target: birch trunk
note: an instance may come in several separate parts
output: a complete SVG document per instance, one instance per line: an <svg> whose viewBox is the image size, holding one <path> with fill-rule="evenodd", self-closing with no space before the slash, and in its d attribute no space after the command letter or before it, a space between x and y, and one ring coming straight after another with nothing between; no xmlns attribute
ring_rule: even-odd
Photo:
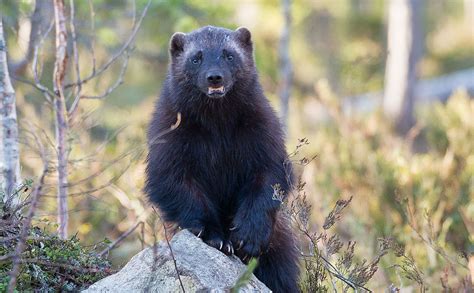
<svg viewBox="0 0 474 293"><path fill-rule="evenodd" d="M414 88L417 81L416 65L421 57L422 45L421 20L421 12L422 0L391 0L389 4L388 29L388 55L386 64L385 81L385 86L383 106L385 116L392 121L398 132L405 133L413 126L414 122L413 110L414 106Z"/></svg>
<svg viewBox="0 0 474 293"><path fill-rule="evenodd" d="M56 47L56 57L53 76L53 83L55 96L54 103L57 151L57 167L58 185L57 190L58 212L58 232L60 237L64 239L67 238L68 216L67 191L68 193L68 158L69 148L67 136L69 127L68 122L64 91L64 79L66 71L67 61L67 33L64 0L54 0L55 29Z"/></svg>
<svg viewBox="0 0 474 293"><path fill-rule="evenodd" d="M7 60L7 50L3 28L2 20L0 17L0 128L0 179L1 189L4 193L2 200L8 206L14 205L19 202L18 198L14 195L15 190L20 182L20 175L19 152L17 119L16 110L15 93L9 75Z"/></svg>
<svg viewBox="0 0 474 293"><path fill-rule="evenodd" d="M289 132L288 131L289 101L291 93L292 75L292 68L289 53L290 30L291 26L291 0L282 0L282 6L284 19L284 23L283 30L281 35L279 51L280 61L281 89L280 87L281 118L285 133Z"/></svg>

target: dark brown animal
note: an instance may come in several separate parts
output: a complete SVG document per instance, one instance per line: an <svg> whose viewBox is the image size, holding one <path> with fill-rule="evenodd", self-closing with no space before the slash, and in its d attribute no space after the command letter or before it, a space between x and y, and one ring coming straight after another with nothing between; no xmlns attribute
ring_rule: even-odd
<svg viewBox="0 0 474 293"><path fill-rule="evenodd" d="M251 257L258 257L259 263L255 275L275 292L298 292L298 256L293 235L286 218L279 212L281 202L273 197L273 186L278 184L283 191L288 192L291 184L291 167L285 164L287 158L282 130L278 119L265 96L260 85L253 57L253 51L250 31L244 28L233 31L227 29L207 26L187 34L179 33L174 34L170 43L171 64L151 121L148 134L149 148L146 173L147 177L145 190L150 199L159 207L165 219L191 231L210 245L228 254L234 253L246 263ZM178 113L181 113L181 122L178 128L162 137L163 143L156 143L156 138L174 124Z"/></svg>

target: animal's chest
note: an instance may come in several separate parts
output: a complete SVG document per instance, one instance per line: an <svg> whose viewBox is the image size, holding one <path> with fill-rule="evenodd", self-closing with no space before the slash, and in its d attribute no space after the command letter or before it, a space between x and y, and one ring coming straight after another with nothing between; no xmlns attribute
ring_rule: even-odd
<svg viewBox="0 0 474 293"><path fill-rule="evenodd" d="M245 182L254 171L259 162L255 159L259 150L255 141L249 140L246 135L239 133L218 133L196 132L187 138L184 152L188 167L186 173L202 184L203 187L209 191L217 193L232 193L232 190L237 190L242 183Z"/></svg>
<svg viewBox="0 0 474 293"><path fill-rule="evenodd" d="M200 136L191 137L188 142L188 151L189 159L199 164L200 168L196 169L204 169L221 173L232 172L241 168L241 164L245 161L243 150L245 149L249 149L247 141L239 141L234 137L221 135L212 137L208 136L204 137Z"/></svg>

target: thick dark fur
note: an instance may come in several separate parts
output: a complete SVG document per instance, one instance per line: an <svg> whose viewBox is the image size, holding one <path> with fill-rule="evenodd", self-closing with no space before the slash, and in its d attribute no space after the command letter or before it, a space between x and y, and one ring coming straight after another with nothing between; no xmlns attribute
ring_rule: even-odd
<svg viewBox="0 0 474 293"><path fill-rule="evenodd" d="M278 119L262 91L255 66L250 32L243 27L235 31L208 26L187 34L177 33L172 37L170 45L171 64L148 131L149 151L146 172L147 177L145 190L152 202L159 207L165 220L175 223L201 237L205 242L227 254L234 253L245 262L251 257L259 257L259 263L255 275L275 292L298 292L298 253L288 221L280 211L280 201L273 199L273 185L278 184L285 192L289 190L292 169L284 163L287 157L282 130ZM217 82L225 89L217 94L211 93L209 72L217 74L221 77ZM166 132L176 121L177 113L181 113L181 121L176 130Z"/></svg>

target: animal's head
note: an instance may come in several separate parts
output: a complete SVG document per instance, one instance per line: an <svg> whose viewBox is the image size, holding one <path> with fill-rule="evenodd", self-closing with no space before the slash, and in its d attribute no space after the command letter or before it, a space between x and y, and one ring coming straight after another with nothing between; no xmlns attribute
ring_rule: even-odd
<svg viewBox="0 0 474 293"><path fill-rule="evenodd" d="M248 76L252 76L254 69L253 53L251 35L248 29L241 27L234 31L217 27L207 26L187 34L176 32L172 37L170 43L171 67L172 77L177 81L190 85L194 88L199 90L209 98L221 98L231 91L236 82Z"/></svg>

